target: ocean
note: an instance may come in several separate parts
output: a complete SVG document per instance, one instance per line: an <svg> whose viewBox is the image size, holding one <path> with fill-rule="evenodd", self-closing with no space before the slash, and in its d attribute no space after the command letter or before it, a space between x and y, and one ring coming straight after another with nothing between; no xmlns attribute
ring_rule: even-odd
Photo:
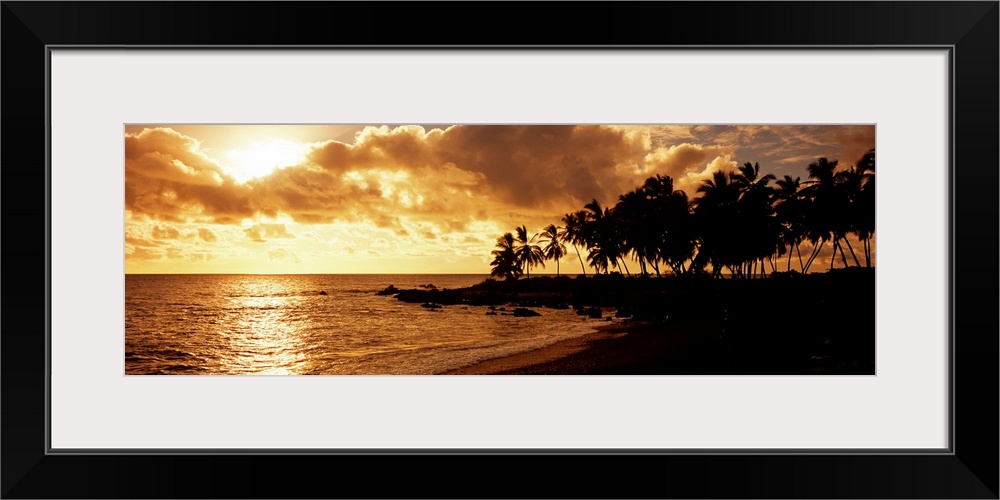
<svg viewBox="0 0 1000 500"><path fill-rule="evenodd" d="M489 277L484 275L125 275L124 359L126 375L351 375L432 375L485 360L534 349L593 332L600 323L577 316L574 311L538 308L539 317L488 315L486 306L453 305L429 310L418 304L400 302L392 296L375 295L390 284L402 289L433 285L439 289L471 286Z"/></svg>

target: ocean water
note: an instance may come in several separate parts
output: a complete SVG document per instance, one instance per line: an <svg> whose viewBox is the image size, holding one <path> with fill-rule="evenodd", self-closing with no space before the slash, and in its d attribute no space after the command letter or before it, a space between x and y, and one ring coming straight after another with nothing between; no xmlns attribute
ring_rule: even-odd
<svg viewBox="0 0 1000 500"><path fill-rule="evenodd" d="M127 375L150 374L206 375L211 374L313 374L422 375L439 373L483 360L530 350L592 332L600 323L596 320L585 320L570 310L536 309L543 316L524 318L488 314L485 306L454 305L432 310L374 293L391 284L399 288L414 288L431 283L439 288L457 288L477 284L488 277L483 275L125 275L125 371Z"/></svg>

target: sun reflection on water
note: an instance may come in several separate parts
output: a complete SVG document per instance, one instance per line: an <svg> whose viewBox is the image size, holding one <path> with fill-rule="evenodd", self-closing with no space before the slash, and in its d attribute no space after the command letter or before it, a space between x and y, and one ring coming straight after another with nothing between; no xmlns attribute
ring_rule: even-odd
<svg viewBox="0 0 1000 500"><path fill-rule="evenodd" d="M227 292L229 303L229 318L226 324L231 326L222 332L226 344L222 361L223 371L227 373L273 375L299 374L303 372L307 362L304 353L308 348L298 328L291 326L297 323L287 316L305 297L295 296L286 284L272 278L247 276L245 280L235 283Z"/></svg>

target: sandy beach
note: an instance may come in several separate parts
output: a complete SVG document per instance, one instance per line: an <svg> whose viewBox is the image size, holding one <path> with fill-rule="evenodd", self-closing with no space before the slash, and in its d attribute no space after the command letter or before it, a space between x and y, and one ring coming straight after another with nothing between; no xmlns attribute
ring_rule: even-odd
<svg viewBox="0 0 1000 500"><path fill-rule="evenodd" d="M499 374L542 375L597 374L649 374L692 373L693 363L701 358L708 345L709 336L704 327L698 328L693 325L669 324L659 324L644 322L618 322L598 327L598 331L578 338L562 341L540 349L486 361L444 373L452 375Z"/></svg>
<svg viewBox="0 0 1000 500"><path fill-rule="evenodd" d="M874 374L874 356L865 350L850 346L850 337L832 342L822 330L816 334L803 332L790 336L787 332L764 329L738 330L725 322L670 321L662 323L625 321L600 326L597 332L577 338L559 342L536 350L484 361L444 373L450 375L793 375ZM841 343L849 345L846 349L838 348Z"/></svg>

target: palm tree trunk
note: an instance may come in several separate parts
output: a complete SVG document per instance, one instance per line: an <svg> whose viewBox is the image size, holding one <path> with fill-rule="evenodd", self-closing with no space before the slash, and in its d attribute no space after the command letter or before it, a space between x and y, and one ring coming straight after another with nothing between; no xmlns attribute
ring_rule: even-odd
<svg viewBox="0 0 1000 500"><path fill-rule="evenodd" d="M847 240L846 235L843 239L851 253L853 259L857 267L861 267L859 262L848 239Z"/></svg>
<svg viewBox="0 0 1000 500"><path fill-rule="evenodd" d="M866 262L866 268L870 268L870 260L868 250L868 240L869 239L866 238L862 239L863 246L863 250Z"/></svg>
<svg viewBox="0 0 1000 500"><path fill-rule="evenodd" d="M792 255L792 249L790 245L789 244L788 251L788 257L787 261L786 272L790 272L790 267Z"/></svg>
<svg viewBox="0 0 1000 500"><path fill-rule="evenodd" d="M849 267L849 265L846 259L846 254L843 249L843 245L840 245L839 241L835 241L836 244L837 242L837 248L841 249L840 250L840 254L842 258L842 261L844 265L844 269Z"/></svg>
<svg viewBox="0 0 1000 500"><path fill-rule="evenodd" d="M807 261L803 273L807 273L809 268L810 268L812 263L818 255L825 244L825 240L822 240L818 246L815 246L811 255Z"/></svg>
<svg viewBox="0 0 1000 500"><path fill-rule="evenodd" d="M559 260L560 259L556 258L557 264L557 277L560 276L560 267Z"/></svg>
<svg viewBox="0 0 1000 500"><path fill-rule="evenodd" d="M621 263L624 267L628 276L632 276L631 275L623 257L619 257Z"/></svg>
<svg viewBox="0 0 1000 500"><path fill-rule="evenodd" d="M573 244L574 249L576 252L578 256L578 260L579 260L581 264L581 268L584 276L586 276L585 266L577 246Z"/></svg>
<svg viewBox="0 0 1000 500"><path fill-rule="evenodd" d="M800 263L800 270L804 273L805 271L802 262L800 250L800 245L796 244L795 248L799 263Z"/></svg>

